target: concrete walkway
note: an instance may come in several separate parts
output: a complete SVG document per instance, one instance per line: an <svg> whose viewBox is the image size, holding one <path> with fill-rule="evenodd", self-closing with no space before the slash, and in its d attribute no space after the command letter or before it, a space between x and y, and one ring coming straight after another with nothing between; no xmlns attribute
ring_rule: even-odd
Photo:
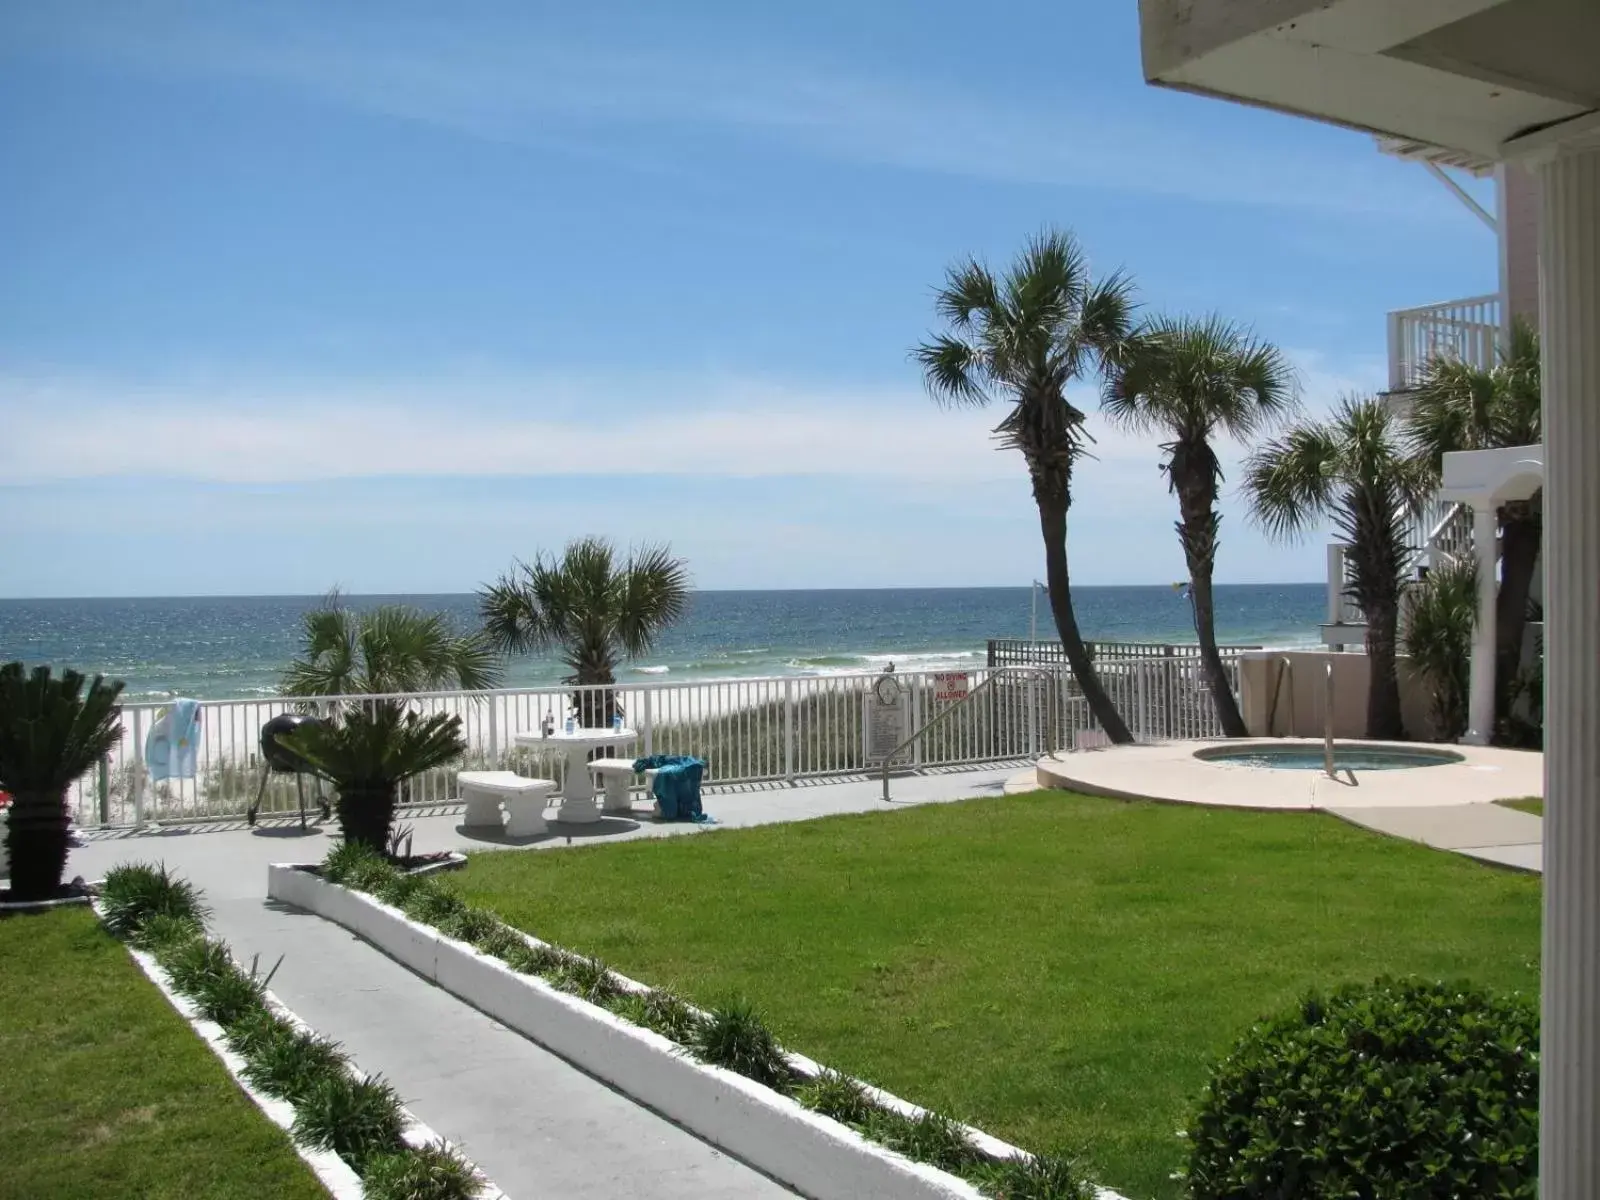
<svg viewBox="0 0 1600 1200"><path fill-rule="evenodd" d="M88 844L73 851L68 872L94 879L121 861L158 861L202 888L213 911L211 926L245 962L258 955L264 969L283 958L271 987L286 1004L325 1035L345 1045L362 1068L389 1078L417 1116L466 1151L513 1200L583 1198L762 1199L793 1194L446 994L329 922L264 900L267 863L319 860L331 845L327 831L314 827L304 835L293 820L248 829L238 822L90 834ZM538 849L651 836L714 835L716 830L885 808L877 780L855 781L793 788L708 792L704 807L721 822L715 826L658 825L645 819L614 818L511 846L468 836L458 828L459 809L400 819L414 828L414 850L507 848ZM1014 765L896 779L892 808L1003 793Z"/></svg>

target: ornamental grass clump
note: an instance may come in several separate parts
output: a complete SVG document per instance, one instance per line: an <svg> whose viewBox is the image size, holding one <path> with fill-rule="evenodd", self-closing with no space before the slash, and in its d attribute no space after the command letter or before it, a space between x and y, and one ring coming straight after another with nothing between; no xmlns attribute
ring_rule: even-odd
<svg viewBox="0 0 1600 1200"><path fill-rule="evenodd" d="M361 1081L343 1073L320 1078L296 1098L296 1114L292 1130L294 1138L307 1147L333 1151L360 1173L372 1156L403 1149L404 1118L400 1099L391 1086L377 1076Z"/></svg>
<svg viewBox="0 0 1600 1200"><path fill-rule="evenodd" d="M567 956L555 981L557 986L591 1003L604 1006L621 992L615 977L605 963L599 959L577 955Z"/></svg>
<svg viewBox="0 0 1600 1200"><path fill-rule="evenodd" d="M100 886L99 897L102 923L114 937L133 940L146 922L156 917L180 918L202 926L210 911L201 901L199 891L188 881L171 877L164 865L133 863L111 868Z"/></svg>
<svg viewBox="0 0 1600 1200"><path fill-rule="evenodd" d="M1497 997L1460 985L1381 979L1370 985L1347 987L1328 996L1311 994L1286 1013L1257 1023L1213 1070L1189 1130L1188 1184L1194 1200L1251 1200L1293 1196L1298 1200L1345 1200L1348 1196L1443 1200L1466 1196L1534 1200L1537 1190L1539 1031L1536 1003L1520 995Z"/></svg>
<svg viewBox="0 0 1600 1200"><path fill-rule="evenodd" d="M727 1069L786 1094L793 1088L793 1075L781 1047L754 1007L745 999L735 998L716 1006L690 1030L689 1048L704 1062Z"/></svg>
<svg viewBox="0 0 1600 1200"><path fill-rule="evenodd" d="M245 1076L252 1084L268 1094L297 1103L322 1081L347 1077L349 1061L335 1043L309 1032L280 1022L243 1051L246 1057Z"/></svg>
<svg viewBox="0 0 1600 1200"><path fill-rule="evenodd" d="M877 1108L863 1085L856 1080L831 1069L824 1069L820 1074L803 1084L797 1089L796 1098L803 1106L842 1123L858 1128L864 1127Z"/></svg>
<svg viewBox="0 0 1600 1200"><path fill-rule="evenodd" d="M886 1108L874 1108L865 1122L863 1131L868 1137L909 1158L949 1172L959 1174L986 1161L970 1140L963 1127L939 1113L926 1111L914 1117Z"/></svg>
<svg viewBox="0 0 1600 1200"><path fill-rule="evenodd" d="M472 1167L454 1150L442 1144L432 1144L400 1153L373 1154L368 1160L361 1176L364 1200L470 1200L478 1194L478 1180Z"/></svg>

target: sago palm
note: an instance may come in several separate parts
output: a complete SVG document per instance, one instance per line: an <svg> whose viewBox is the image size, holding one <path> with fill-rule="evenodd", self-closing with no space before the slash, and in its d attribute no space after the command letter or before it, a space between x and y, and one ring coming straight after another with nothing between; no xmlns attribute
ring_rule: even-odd
<svg viewBox="0 0 1600 1200"><path fill-rule="evenodd" d="M1484 370L1455 357L1435 357L1426 364L1412 397L1405 423L1407 444L1438 480L1444 454L1459 451L1534 445L1542 441L1539 339L1532 327L1519 318L1513 325L1509 345L1493 369ZM1542 496L1537 491L1532 498L1501 504L1497 514L1500 531L1500 581L1496 605L1497 711L1505 717L1520 667L1531 589L1542 542Z"/></svg>
<svg viewBox="0 0 1600 1200"><path fill-rule="evenodd" d="M308 723L283 736L280 741L336 786L338 796L337 815L346 843L365 845L386 853L401 782L459 758L466 750L459 717L451 714L422 715L390 704L367 702L352 707L327 723Z"/></svg>
<svg viewBox="0 0 1600 1200"><path fill-rule="evenodd" d="M1113 421L1135 432L1164 435L1162 468L1179 506L1177 529L1190 577L1190 595L1202 664L1224 735L1241 738L1248 733L1216 645L1213 581L1221 518L1215 508L1224 474L1213 441L1219 437L1247 440L1282 420L1294 408L1296 389L1295 372L1278 348L1215 316L1206 318L1155 319L1140 330L1121 368L1111 375L1103 395L1103 409Z"/></svg>
<svg viewBox="0 0 1600 1200"><path fill-rule="evenodd" d="M1348 545L1349 594L1367 618L1366 650L1371 662L1367 704L1367 735L1374 738L1404 737L1397 671L1397 631L1400 599L1412 552L1406 533L1430 487L1429 474L1403 452L1389 408L1376 400L1350 398L1326 420L1303 420L1250 455L1246 469L1246 490L1255 517L1271 535L1296 541L1328 518Z"/></svg>
<svg viewBox="0 0 1600 1200"><path fill-rule="evenodd" d="M13 900L46 900L59 892L68 854L69 838L68 788L110 753L122 736L118 699L123 687L122 681L107 682L99 675L88 681L78 672L66 670L56 679L47 665L27 671L21 661L0 666L0 789L12 795L6 835Z"/></svg>
<svg viewBox="0 0 1600 1200"><path fill-rule="evenodd" d="M686 564L663 546L645 546L620 557L609 541L591 536L569 543L559 558L540 554L530 563L521 563L479 593L479 608L489 642L511 655L556 650L570 672L562 681L578 686L615 684L618 665L647 654L661 632L684 616L688 604L689 582ZM584 726L605 727L616 711L614 695L609 691L581 693L580 716Z"/></svg>
<svg viewBox="0 0 1600 1200"><path fill-rule="evenodd" d="M1447 559L1406 591L1406 616L1401 642L1410 669L1421 677L1430 694L1435 739L1455 742L1468 726L1471 648L1477 613L1478 564L1475 557Z"/></svg>
<svg viewBox="0 0 1600 1200"><path fill-rule="evenodd" d="M444 614L393 604L360 611L345 606L335 591L321 607L304 615L302 622L302 649L284 674L284 689L289 695L310 696L401 693L451 688L475 690L495 687L502 677L499 656L482 632L458 633Z"/></svg>
<svg viewBox="0 0 1600 1200"><path fill-rule="evenodd" d="M1093 714L1112 741L1124 744L1134 739L1098 677L1078 627L1071 592L1066 540L1073 471L1086 443L1085 414L1068 399L1067 386L1091 373L1104 376L1123 358L1132 322L1132 284L1120 273L1095 281L1076 239L1068 232L1047 231L1032 239L1006 273L998 279L987 266L971 258L950 268L934 304L949 330L914 349L928 392L941 405L982 407L998 401L1010 407L994 430L998 441L1023 455L1039 515L1051 608L1067 659Z"/></svg>

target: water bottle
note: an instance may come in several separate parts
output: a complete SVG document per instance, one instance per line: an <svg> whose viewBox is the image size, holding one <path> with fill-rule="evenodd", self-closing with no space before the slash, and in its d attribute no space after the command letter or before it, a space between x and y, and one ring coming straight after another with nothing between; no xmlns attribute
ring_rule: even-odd
<svg viewBox="0 0 1600 1200"><path fill-rule="evenodd" d="M620 734L623 728L623 719L621 714L618 712L613 714L612 723L612 729L615 734Z"/></svg>
<svg viewBox="0 0 1600 1200"><path fill-rule="evenodd" d="M565 728L565 732L570 735L576 732L576 719L574 715L570 714L566 717Z"/></svg>

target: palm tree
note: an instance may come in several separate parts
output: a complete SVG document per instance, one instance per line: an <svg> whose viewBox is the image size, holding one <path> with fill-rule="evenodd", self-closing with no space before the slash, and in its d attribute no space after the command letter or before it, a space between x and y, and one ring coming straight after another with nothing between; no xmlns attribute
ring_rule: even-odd
<svg viewBox="0 0 1600 1200"><path fill-rule="evenodd" d="M1448 559L1408 589L1402 646L1411 669L1422 677L1430 692L1434 740L1455 741L1467 729L1470 680L1470 660L1472 637L1477 615L1478 562L1474 557Z"/></svg>
<svg viewBox="0 0 1600 1200"><path fill-rule="evenodd" d="M631 551L620 562L612 544L602 538L589 537L570 542L559 558L540 554L530 563L520 563L479 594L480 612L489 641L506 653L542 652L556 647L570 672L562 682L579 686L613 685L618 664L648 653L659 633L682 617L688 604L689 586L686 564L663 546L647 546ZM580 718L584 726L606 727L616 712L614 693L607 689L580 693Z"/></svg>
<svg viewBox="0 0 1600 1200"><path fill-rule="evenodd" d="M1259 448L1246 462L1246 489L1255 517L1269 533L1286 540L1297 540L1327 517L1348 544L1349 594L1367 619L1366 650L1371 663L1366 732L1372 738L1404 738L1397 672L1397 637L1399 605L1412 550L1405 542L1408 527L1431 488L1426 471L1405 455L1395 438L1395 419L1386 406L1375 399L1348 398L1326 421L1305 420Z"/></svg>
<svg viewBox="0 0 1600 1200"><path fill-rule="evenodd" d="M368 703L352 707L332 721L303 724L280 740L337 787L337 815L346 843L366 845L381 854L387 852L401 782L459 758L467 749L458 716L447 714L422 715L390 704Z"/></svg>
<svg viewBox="0 0 1600 1200"><path fill-rule="evenodd" d="M974 258L951 266L935 300L936 311L950 328L912 352L923 369L926 388L937 403L948 406L985 406L998 397L1011 406L994 431L1001 444L1020 450L1029 473L1045 547L1046 581L1053 615L1070 666L1094 715L1113 742L1132 742L1132 736L1099 679L1077 625L1071 593L1066 541L1073 469L1087 442L1084 413L1067 398L1066 387L1092 370L1105 374L1122 358L1131 331L1132 285L1120 272L1095 282L1076 239L1068 232L1046 231L1032 239L1002 279Z"/></svg>
<svg viewBox="0 0 1600 1200"><path fill-rule="evenodd" d="M1428 361L1412 397L1405 424L1407 441L1412 453L1426 463L1436 481L1441 476L1443 455L1448 452L1531 445L1542 441L1539 335L1520 317L1513 324L1509 345L1491 370L1482 370L1456 357L1439 356ZM1502 504L1497 513L1500 530L1500 583L1496 604L1496 652L1497 712L1506 716L1520 668L1531 588L1542 542L1542 496L1537 492L1529 499Z"/></svg>
<svg viewBox="0 0 1600 1200"><path fill-rule="evenodd" d="M1215 508L1223 473L1211 439L1218 435L1244 440L1277 423L1293 409L1296 390L1295 371L1276 347L1252 337L1248 331L1214 316L1206 318L1157 319L1142 327L1122 365L1108 380L1103 397L1103 409L1117 423L1136 432L1165 434L1163 470L1178 501L1180 517L1176 525L1190 575L1190 596L1203 668L1225 736L1242 737L1248 733L1217 648L1214 623L1213 574L1221 519Z"/></svg>
<svg viewBox="0 0 1600 1200"><path fill-rule="evenodd" d="M401 693L451 688L477 690L495 687L501 679L501 664L493 646L481 632L458 634L444 615L401 605L386 605L360 612L344 606L335 590L321 607L305 614L302 623L302 650L284 674L283 689L291 696L322 696Z"/></svg>
<svg viewBox="0 0 1600 1200"><path fill-rule="evenodd" d="M0 666L0 789L12 795L7 830L11 898L20 901L50 899L59 892L68 854L70 824L66 794L72 783L110 753L122 736L118 699L123 687L121 680L108 683L97 674L84 691L85 676L66 669L58 680L46 665L27 672L20 661Z"/></svg>

